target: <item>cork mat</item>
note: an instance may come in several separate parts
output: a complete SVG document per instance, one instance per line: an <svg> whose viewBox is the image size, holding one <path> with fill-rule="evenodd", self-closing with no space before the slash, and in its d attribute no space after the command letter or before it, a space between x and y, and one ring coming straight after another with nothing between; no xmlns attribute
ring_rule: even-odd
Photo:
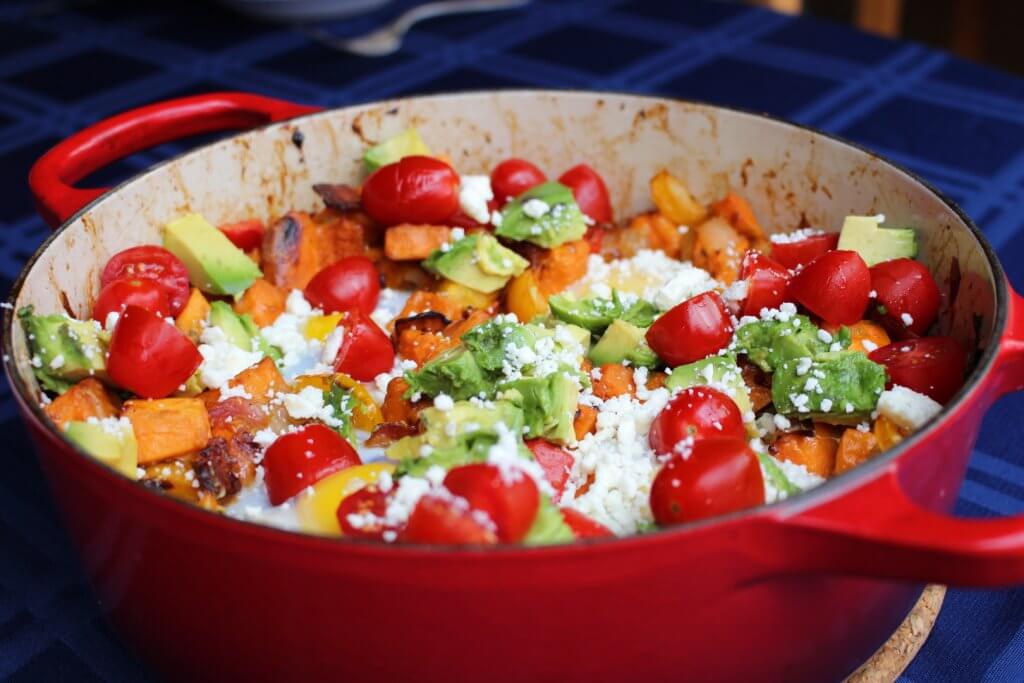
<svg viewBox="0 0 1024 683"><path fill-rule="evenodd" d="M874 655L870 660L847 678L846 683L891 683L897 679L917 654L927 639L935 623L942 605L946 590L945 586L929 585L910 613L892 636Z"/></svg>

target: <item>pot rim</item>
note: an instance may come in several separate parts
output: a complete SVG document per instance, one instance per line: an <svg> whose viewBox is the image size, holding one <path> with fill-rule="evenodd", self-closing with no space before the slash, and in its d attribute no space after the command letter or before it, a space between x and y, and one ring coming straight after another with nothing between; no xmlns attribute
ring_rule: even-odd
<svg viewBox="0 0 1024 683"><path fill-rule="evenodd" d="M542 554L551 557L586 552L626 550L664 541L681 541L690 534L703 532L713 527L748 520L790 517L839 497L879 476L905 453L933 435L943 422L976 397L995 364L1000 344L1008 325L1009 293L1005 272L996 254L981 230L953 199L906 167L839 135L751 109L696 100L615 91L546 88L542 89L473 90L377 100L322 110L238 132L168 158L133 175L86 204L45 239L22 268L4 304L2 346L5 372L17 401L27 407L31 416L43 430L86 463L82 464L109 481L103 485L118 486L146 497L151 504L163 505L169 513L178 512L200 524L223 525L225 532L243 532L265 541L272 540L318 552L355 553L385 557L454 557L497 558ZM13 342L14 306L30 270L61 233L92 207L115 196L123 188L166 166L235 138L350 109L405 102L411 100L443 100L497 95L523 96L621 97L724 111L805 131L848 147L877 160L902 173L936 197L969 229L982 249L993 274L995 289L995 311L991 338L962 387L932 420L894 447L838 477L791 498L669 528L621 537L582 539L545 546L502 544L494 546L402 545L353 538L321 536L301 531L287 530L210 511L160 493L129 479L92 457L58 431L32 396L14 365Z"/></svg>

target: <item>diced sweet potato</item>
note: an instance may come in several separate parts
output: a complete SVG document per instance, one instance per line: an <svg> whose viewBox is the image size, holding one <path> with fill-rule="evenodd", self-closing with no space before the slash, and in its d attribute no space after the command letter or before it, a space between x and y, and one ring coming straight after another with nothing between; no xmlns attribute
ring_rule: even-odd
<svg viewBox="0 0 1024 683"><path fill-rule="evenodd" d="M454 322L444 329L444 334L452 340L459 340L467 332L490 319L493 313L489 310L474 310L461 320Z"/></svg>
<svg viewBox="0 0 1024 683"><path fill-rule="evenodd" d="M355 216L347 214L343 214L328 221L321 220L321 216L317 216L317 253L319 257L318 271L346 257L361 255L365 253L368 244L367 229L363 222Z"/></svg>
<svg viewBox="0 0 1024 683"><path fill-rule="evenodd" d="M317 253L317 235L318 227L307 212L290 212L272 223L265 232L261 252L263 273L268 282L288 290L295 288L302 289L319 270L320 259Z"/></svg>
<svg viewBox="0 0 1024 683"><path fill-rule="evenodd" d="M679 258L683 253L687 259L692 251L692 232L687 228L685 233L680 232L680 227L659 212L650 212L636 215L624 230L637 232L646 235L647 248L660 250L673 258Z"/></svg>
<svg viewBox="0 0 1024 683"><path fill-rule="evenodd" d="M724 219L717 217L712 217L695 228L696 236L692 258L694 265L709 271L717 279L726 284L731 284L738 276L743 255L749 246L749 242L743 237Z"/></svg>
<svg viewBox="0 0 1024 683"><path fill-rule="evenodd" d="M632 370L620 364L611 363L600 366L600 378L594 378L594 373L591 373L593 393L601 399L606 400L624 394L635 394L635 386Z"/></svg>
<svg viewBox="0 0 1024 683"><path fill-rule="evenodd" d="M424 260L443 245L451 240L452 229L448 226L432 225L401 224L388 228L385 234L384 243L384 251L387 258L397 261L413 260L418 261Z"/></svg>
<svg viewBox="0 0 1024 683"><path fill-rule="evenodd" d="M152 400L130 400L125 403L125 416L131 421L138 446L138 461L140 465L159 461L198 451L206 446L211 437L211 429L205 403L197 398L167 398Z"/></svg>
<svg viewBox="0 0 1024 683"><path fill-rule="evenodd" d="M880 416L874 423L873 431L879 450L886 450L903 440L904 435L896 423L884 416Z"/></svg>
<svg viewBox="0 0 1024 683"><path fill-rule="evenodd" d="M435 332L425 331L413 328L403 329L398 338L397 351L401 358L413 361L419 366L439 355L444 351L456 345L459 340L448 337L442 332Z"/></svg>
<svg viewBox="0 0 1024 683"><path fill-rule="evenodd" d="M685 184L666 170L662 170L651 179L650 188L653 202L661 213L677 225L693 226L704 220L707 214L706 209L693 196Z"/></svg>
<svg viewBox="0 0 1024 683"><path fill-rule="evenodd" d="M874 434L869 431L863 432L854 428L847 428L840 439L835 461L834 474L840 474L866 461L879 452L878 444Z"/></svg>
<svg viewBox="0 0 1024 683"><path fill-rule="evenodd" d="M712 214L724 219L741 235L752 241L760 241L765 239L765 234L755 216L752 208L745 198L731 191L723 199L711 205Z"/></svg>
<svg viewBox="0 0 1024 683"><path fill-rule="evenodd" d="M596 427L597 415L597 411L594 407L585 405L578 405L573 424L575 434L577 439L581 439L587 434L593 432Z"/></svg>
<svg viewBox="0 0 1024 683"><path fill-rule="evenodd" d="M192 340L197 341L202 333L203 325L210 311L210 305L200 290L192 287L188 300L175 321L177 328Z"/></svg>
<svg viewBox="0 0 1024 683"><path fill-rule="evenodd" d="M590 249L587 240L578 240L563 244L552 249L542 252L536 265L537 280L543 294L548 295L554 294L562 291L585 275L587 271Z"/></svg>
<svg viewBox="0 0 1024 683"><path fill-rule="evenodd" d="M252 401L261 405L269 403L275 392L283 391L286 387L285 381L272 358L265 357L260 362L238 374L234 379L230 380L229 385L233 387L240 386L252 397Z"/></svg>
<svg viewBox="0 0 1024 683"><path fill-rule="evenodd" d="M668 375L664 372L660 371L650 371L646 383L646 388L651 391L664 387L666 383Z"/></svg>
<svg viewBox="0 0 1024 683"><path fill-rule="evenodd" d="M440 313L450 321L458 320L462 318L465 308L456 302L435 292L417 290L411 294L401 312L396 316L396 320L407 318L429 311ZM394 329L393 320L387 326L389 330Z"/></svg>
<svg viewBox="0 0 1024 683"><path fill-rule="evenodd" d="M389 382L381 409L384 421L392 423L403 422L407 424L414 425L419 422L419 411L431 404L427 401L413 402L403 397L405 393L410 387L404 378L396 377Z"/></svg>
<svg viewBox="0 0 1024 683"><path fill-rule="evenodd" d="M795 433L787 433L778 438L773 445L774 452L778 458L802 465L810 472L826 478L830 476L834 470L836 461L837 441L833 438L826 436Z"/></svg>
<svg viewBox="0 0 1024 683"><path fill-rule="evenodd" d="M84 421L91 417L96 418L116 417L120 412L119 401L95 378L87 378L74 385L47 405L43 410L61 431L69 421Z"/></svg>
<svg viewBox="0 0 1024 683"><path fill-rule="evenodd" d="M865 342L869 342L873 349L885 346L891 343L891 339L883 327L877 323L866 320L862 320L850 326L851 338L850 350L861 351L867 353L871 353L866 345L865 347Z"/></svg>
<svg viewBox="0 0 1024 683"><path fill-rule="evenodd" d="M249 314L255 324L259 327L270 326L285 309L286 301L286 293L263 278L259 278L248 288L234 305L234 310L239 314Z"/></svg>

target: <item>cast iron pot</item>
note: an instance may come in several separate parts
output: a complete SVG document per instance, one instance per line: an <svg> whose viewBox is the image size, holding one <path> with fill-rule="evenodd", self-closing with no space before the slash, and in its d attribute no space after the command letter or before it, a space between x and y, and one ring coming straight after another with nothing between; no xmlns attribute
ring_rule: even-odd
<svg viewBox="0 0 1024 683"><path fill-rule="evenodd" d="M807 225L837 227L846 213L885 214L890 224L918 227L922 256L946 294L939 327L975 350L975 364L962 390L927 427L876 459L792 501L637 537L542 548L463 549L387 546L293 534L218 516L148 491L87 456L61 436L41 411L22 332L5 310L3 341L7 373L47 477L95 590L119 632L158 671L170 678L198 680L499 681L839 680L868 658L905 617L925 582L996 587L1024 581L1024 519L967 520L950 517L982 415L997 396L1024 387L1024 309L987 242L959 208L913 175L855 146L816 132L753 114L688 102L606 93L510 91L406 99L325 111L245 94L202 95L145 107L97 124L53 148L33 169L30 181L42 214L58 229L34 255L11 293L11 304L87 316L105 260L124 247L160 242L159 227L184 211L199 211L214 223L317 207L314 182L359 182L363 148L412 124L462 172L485 172L508 155L529 158L553 175L585 159L606 177L619 217L649 208L648 179L663 166L673 170L706 202L733 186L749 198L762 222L776 232ZM76 180L128 153L193 133L263 126L183 155L110 190L75 188Z"/></svg>

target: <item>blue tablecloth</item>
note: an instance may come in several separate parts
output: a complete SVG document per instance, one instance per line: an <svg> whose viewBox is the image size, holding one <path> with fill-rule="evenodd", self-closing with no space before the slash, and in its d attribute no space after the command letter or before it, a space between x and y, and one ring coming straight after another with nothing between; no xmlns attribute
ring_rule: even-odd
<svg viewBox="0 0 1024 683"><path fill-rule="evenodd" d="M4 292L48 230L34 214L24 179L32 162L57 141L93 121L141 104L202 91L243 90L329 106L425 92L526 86L606 89L669 94L761 110L849 137L913 169L945 190L984 228L1016 285L1024 287L1024 81L912 43L887 41L813 19L789 17L727 3L598 0L584 3L537 2L523 10L432 20L415 28L400 53L377 60L334 53L291 29L252 22L202 3L73 3L6 3L0 7L0 256ZM105 625L52 510L49 498L5 382L0 390L0 414L6 446L0 480L0 679L32 681L148 680L149 674ZM902 681L1024 681L1024 589L997 591L950 590L934 632ZM960 514L978 516L1015 514L1024 511L1024 396L1001 400L987 418L957 507ZM189 147L181 142L136 155L95 175L97 184L117 181ZM404 1L362 18L330 25L340 34L362 33L411 3Z"/></svg>

